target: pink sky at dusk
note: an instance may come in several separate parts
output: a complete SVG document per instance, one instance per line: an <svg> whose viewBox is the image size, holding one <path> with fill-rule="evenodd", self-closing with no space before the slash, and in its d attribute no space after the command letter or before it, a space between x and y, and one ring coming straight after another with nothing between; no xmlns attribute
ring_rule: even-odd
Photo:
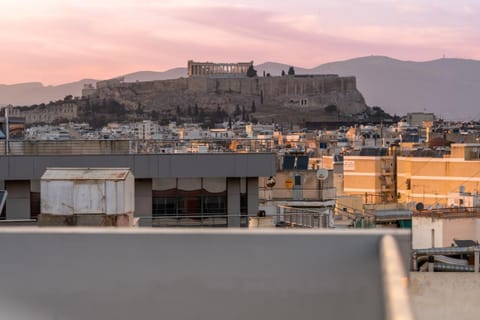
<svg viewBox="0 0 480 320"><path fill-rule="evenodd" d="M268 61L275 61L303 67L314 67L322 63L370 55L386 55L397 59L421 61L437 59L443 56L473 59L480 59L480 2L475 0L355 0L237 1L206 1L92 0L0 0L0 84L39 81L49 85L75 81L85 78L105 79L140 70L162 71L175 67L186 67L187 60L229 62L254 60L256 64Z"/></svg>

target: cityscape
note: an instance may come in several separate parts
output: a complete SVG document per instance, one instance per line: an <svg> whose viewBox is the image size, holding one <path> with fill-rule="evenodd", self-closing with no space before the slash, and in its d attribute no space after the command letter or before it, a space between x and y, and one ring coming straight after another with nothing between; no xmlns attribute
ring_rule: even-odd
<svg viewBox="0 0 480 320"><path fill-rule="evenodd" d="M0 85L0 240L2 244L0 316L10 319L119 319L167 317L171 319L310 318L345 319L475 319L480 309L476 300L480 283L480 117L477 98L479 58L445 40L442 49L466 59L444 57L418 63L409 59L425 60L438 43L425 40L424 46L402 39L389 50L390 40L382 37L383 31L400 32L403 19L393 20L400 29L381 27L374 33L385 42L379 54L345 60L345 36L330 28L331 40L303 27L319 23L306 10L318 6L305 0L297 9L282 3L264 22L267 7L246 1L240 6L183 3L179 5L134 4L129 1L118 5L118 17L135 7L135 16L146 18L159 11L183 26L177 37L186 37L191 23L231 32L233 52L205 55L195 46L167 60L168 51L160 54L173 70L128 72L118 66L103 70L100 66L88 77L71 65L71 74L55 71L55 79L41 73L54 87L26 83ZM298 55L284 54L293 64L254 61L270 61L252 48L257 37L238 31L219 16L231 13L233 22L243 29L247 11L265 33L265 45L272 47L277 36L298 46ZM409 3L381 5L368 1L363 4L381 12L389 6L403 16L422 18L426 9L452 15L443 27L476 26L470 15L480 10L477 5L462 0L463 10ZM329 54L337 51L338 61L302 59L319 48L299 35L323 41ZM93 9L106 12L102 4L55 4L51 6L93 14ZM363 54L357 42L371 40L367 29L359 29L358 40L347 40L352 54ZM288 28L289 19L274 16L286 8L304 22ZM249 35L253 45L248 56L233 42ZM418 56L405 57L404 48L418 48ZM155 69L154 65L131 64L139 70ZM219 18L205 23L199 12ZM9 8L18 14L23 10L12 2ZM0 81L9 81L7 66ZM403 60L388 58L397 51ZM348 0L354 8L363 1ZM319 67L298 68L320 62ZM85 80L72 82L80 74ZM275 25L280 34L269 29Z"/></svg>

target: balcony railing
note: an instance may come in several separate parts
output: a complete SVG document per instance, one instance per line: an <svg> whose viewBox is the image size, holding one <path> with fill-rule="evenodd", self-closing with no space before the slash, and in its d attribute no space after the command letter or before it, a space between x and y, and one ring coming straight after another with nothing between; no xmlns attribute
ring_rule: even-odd
<svg viewBox="0 0 480 320"><path fill-rule="evenodd" d="M262 200L293 200L310 201L325 201L332 200L336 199L336 188L321 188L323 189L315 188L287 188L273 187L275 188L259 187L259 199ZM296 197L295 199L294 194Z"/></svg>
<svg viewBox="0 0 480 320"><path fill-rule="evenodd" d="M166 227L183 227L181 228L190 227L229 227L229 220L234 220L238 222L240 227L247 227L249 222L249 215L237 215L215 214L198 214L194 215L166 215L147 217L139 217L139 226Z"/></svg>
<svg viewBox="0 0 480 320"><path fill-rule="evenodd" d="M180 140L176 140L69 140L47 141L21 140L23 141L9 141L7 146L5 140L0 141L0 155L80 155L89 154L93 155L98 154L162 154L185 153L251 153L274 152L273 140L257 139L212 139Z"/></svg>

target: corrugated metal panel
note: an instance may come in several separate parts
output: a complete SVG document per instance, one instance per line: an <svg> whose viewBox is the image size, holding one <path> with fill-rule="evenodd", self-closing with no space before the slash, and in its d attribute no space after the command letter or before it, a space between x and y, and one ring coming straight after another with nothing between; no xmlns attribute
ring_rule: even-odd
<svg viewBox="0 0 480 320"><path fill-rule="evenodd" d="M135 180L133 176L134 175L129 175L126 180L124 186L124 194L122 200L124 204L125 213L135 212Z"/></svg>
<svg viewBox="0 0 480 320"><path fill-rule="evenodd" d="M98 183L82 183L76 182L74 183L73 192L74 213L78 214L85 213L106 213L105 181L104 183L103 181Z"/></svg>
<svg viewBox="0 0 480 320"><path fill-rule="evenodd" d="M71 215L74 213L73 198L73 181L57 181L53 182L45 181L41 181L41 213L64 215Z"/></svg>
<svg viewBox="0 0 480 320"><path fill-rule="evenodd" d="M41 213L45 213L62 215L81 214L121 214L134 212L134 205L135 201L134 194L135 181L133 176L128 169L100 168L71 168L67 169L61 168L49 168L42 178L41 185Z"/></svg>
<svg viewBox="0 0 480 320"><path fill-rule="evenodd" d="M126 206L124 202L126 202L125 193L125 181L106 181L105 186L106 184L106 214L121 214L126 213L125 208Z"/></svg>
<svg viewBox="0 0 480 320"><path fill-rule="evenodd" d="M125 180L129 173L129 168L47 168L47 169L41 178L43 180Z"/></svg>

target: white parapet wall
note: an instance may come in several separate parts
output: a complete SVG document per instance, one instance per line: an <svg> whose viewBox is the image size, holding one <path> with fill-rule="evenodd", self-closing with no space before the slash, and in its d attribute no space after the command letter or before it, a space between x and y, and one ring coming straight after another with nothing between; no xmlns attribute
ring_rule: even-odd
<svg viewBox="0 0 480 320"><path fill-rule="evenodd" d="M100 319L104 320L141 319L197 319L201 320L240 319L364 319L373 320L386 318L379 245L386 233L393 234L404 258L409 256L410 236L407 232L382 231L344 232L277 230L186 230L50 228L0 228L0 242L2 246L2 259L0 263L0 318L12 320L21 319Z"/></svg>

